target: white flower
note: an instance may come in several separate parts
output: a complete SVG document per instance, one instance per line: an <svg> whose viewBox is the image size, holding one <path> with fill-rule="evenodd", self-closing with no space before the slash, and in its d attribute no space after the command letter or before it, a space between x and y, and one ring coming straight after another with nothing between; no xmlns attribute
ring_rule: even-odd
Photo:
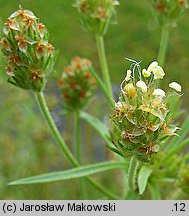
<svg viewBox="0 0 189 216"><path fill-rule="evenodd" d="M156 96L160 96L164 97L165 96L165 92L161 89L157 88L157 90L156 88L152 94L152 95Z"/></svg>
<svg viewBox="0 0 189 216"><path fill-rule="evenodd" d="M131 79L132 70L131 72L131 70L127 70L127 74L125 80L128 81Z"/></svg>
<svg viewBox="0 0 189 216"><path fill-rule="evenodd" d="M153 61L149 66L147 69L148 74L151 73L155 74L154 75L154 79L156 80L157 79L162 79L164 77L165 73L162 68L162 67L159 66L157 61ZM145 74L145 70L143 73ZM144 74L143 76L145 76Z"/></svg>
<svg viewBox="0 0 189 216"><path fill-rule="evenodd" d="M145 82L140 80L140 82L139 80L136 84L136 86L139 88L144 92L148 91L147 90L147 86Z"/></svg>
<svg viewBox="0 0 189 216"><path fill-rule="evenodd" d="M147 71L149 72L153 72L154 68L156 68L158 66L158 62L156 61L154 61L148 66Z"/></svg>
<svg viewBox="0 0 189 216"><path fill-rule="evenodd" d="M143 68L142 73L144 77L149 77L151 74L151 72L145 69L144 70Z"/></svg>
<svg viewBox="0 0 189 216"><path fill-rule="evenodd" d="M171 82L169 85L170 88L172 88L178 92L181 92L182 90L182 89L181 85L176 82Z"/></svg>
<svg viewBox="0 0 189 216"><path fill-rule="evenodd" d="M162 79L164 77L165 73L162 68L163 67L160 67L159 65L153 69L152 73L154 74L154 78L155 80L158 79Z"/></svg>

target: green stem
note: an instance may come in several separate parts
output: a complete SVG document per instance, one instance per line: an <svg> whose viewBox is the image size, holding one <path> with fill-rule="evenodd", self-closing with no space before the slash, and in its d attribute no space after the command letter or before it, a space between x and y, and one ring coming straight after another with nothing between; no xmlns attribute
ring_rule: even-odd
<svg viewBox="0 0 189 216"><path fill-rule="evenodd" d="M164 65L165 59L168 43L170 30L170 26L169 23L165 23L162 28L161 37L159 50L158 55L158 62L162 68Z"/></svg>
<svg viewBox="0 0 189 216"><path fill-rule="evenodd" d="M77 167L81 166L80 165L74 157L65 143L65 142L61 136L56 126L52 117L46 104L45 98L44 97L43 92L39 92L41 93L35 93L36 98L38 102L42 112L48 124L55 139L63 151L69 161L70 161L73 166ZM118 197L107 190L102 186L98 183L89 177L86 177L87 180L98 190L107 196L108 198L113 199L119 199Z"/></svg>
<svg viewBox="0 0 189 216"><path fill-rule="evenodd" d="M110 95L109 92L108 92L106 87L101 79L98 75L93 69L94 68L90 68L90 71L91 73L97 81L97 82L101 88L109 103L111 107L114 107L115 103L113 99Z"/></svg>
<svg viewBox="0 0 189 216"><path fill-rule="evenodd" d="M128 186L131 193L134 192L135 192L136 188L136 181L137 171L139 164L139 163L136 157L135 156L131 156L133 157L131 158L129 167L128 172Z"/></svg>
<svg viewBox="0 0 189 216"><path fill-rule="evenodd" d="M97 48L100 61L101 65L102 72L103 78L104 81L107 89L111 97L113 98L113 93L111 83L108 67L107 62L105 51L104 40L103 36L102 36L98 34L97 33L96 38Z"/></svg>
<svg viewBox="0 0 189 216"><path fill-rule="evenodd" d="M43 114L48 124L55 139L63 151L68 160L70 161L72 165L76 167L80 165L78 163L77 161L74 157L65 143L65 142L61 136L56 126L52 117L46 104L46 102L44 96L42 92L38 93L35 93L35 95L36 97Z"/></svg>
<svg viewBox="0 0 189 216"><path fill-rule="evenodd" d="M81 121L80 116L80 112L78 111L79 112L75 112L74 115L74 121L75 127L74 125L75 137L75 152L76 158L79 163L81 162L81 126L80 128Z"/></svg>
<svg viewBox="0 0 189 216"><path fill-rule="evenodd" d="M79 163L81 163L81 124L80 111L78 111L74 113L74 123L75 139L75 152L76 158ZM86 184L84 180L85 179L80 179L80 185L81 191L83 195L84 199L87 199L88 195L87 197L87 191Z"/></svg>

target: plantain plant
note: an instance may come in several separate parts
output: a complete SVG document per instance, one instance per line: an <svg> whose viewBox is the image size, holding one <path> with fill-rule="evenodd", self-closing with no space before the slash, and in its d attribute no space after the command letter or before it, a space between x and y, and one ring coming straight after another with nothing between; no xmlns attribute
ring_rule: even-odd
<svg viewBox="0 0 189 216"><path fill-rule="evenodd" d="M126 75L120 86L120 95L118 101L115 101L105 52L104 37L108 30L109 25L114 19L115 9L120 3L116 0L77 0L74 5L80 14L82 26L95 37L101 66L102 79L94 69L92 61L86 58L74 57L69 65L64 68L62 75L58 80L58 84L63 103L63 111L65 115L74 115L74 131L75 149L73 154L57 128L45 101L44 92L49 75L54 72L54 68L57 52L49 41L49 34L45 25L29 10L20 9L9 16L4 26L0 44L3 55L7 64L6 69L9 83L23 89L32 91L44 116L52 134L72 166L71 168L63 171L47 173L12 181L8 185L21 185L43 183L74 179L84 177L84 179L80 179L80 189L86 199L93 199L93 194L87 193L85 181L89 182L94 188L102 193L104 199L182 199L185 193L189 193L189 167L188 163L189 153L182 151L189 143L188 133L189 116L181 126L175 122L177 110L173 109L174 101L180 101L183 91L181 85L174 81L170 81L168 92L158 86L165 73L163 67L168 40L167 22L172 25L188 6L187 1L151 1L152 7L156 10L158 18L163 29L158 61L152 61L147 68L143 68L142 63L127 58L131 63ZM106 142L107 151L115 153L114 160L109 160L102 162L83 165L82 157L85 153L85 149L81 149L81 121L84 121L97 131L99 135ZM85 109L98 88L100 87L112 111L109 115L111 126L104 123L96 117L86 112ZM123 193L116 194L102 183L98 183L93 177L88 176L115 169L121 170L123 174L122 186ZM104 114L108 115L105 109Z"/></svg>

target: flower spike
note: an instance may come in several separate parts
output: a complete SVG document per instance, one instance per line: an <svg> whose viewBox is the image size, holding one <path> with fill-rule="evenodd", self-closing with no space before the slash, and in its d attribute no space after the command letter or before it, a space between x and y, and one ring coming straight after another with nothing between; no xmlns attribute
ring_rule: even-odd
<svg viewBox="0 0 189 216"><path fill-rule="evenodd" d="M167 117L170 111L169 108L170 100L174 100L169 91L166 95L165 91L159 88L155 88L157 84L157 79L163 78L165 74L163 70L156 61L152 62L147 69L142 69L142 73L138 62L129 59L132 63L130 68L127 72L126 77L121 84L121 92L119 100L115 105L113 113L111 117L114 126L111 134L112 142L115 146L116 152L125 157L134 155L141 161L149 163L153 155L159 151L164 136L170 136L177 135L175 131L179 128L171 124ZM174 82L169 85L177 91L181 91L180 85Z"/></svg>
<svg viewBox="0 0 189 216"><path fill-rule="evenodd" d="M25 10L20 7L20 9L9 16L4 26L4 35L1 40L0 45L2 51L7 61L7 65L6 70L9 77L8 81L16 86L26 89L30 89L34 91L38 92L42 91L45 85L47 78L48 74L53 70L56 54L52 45L48 41L48 33L46 29L45 25L39 22L39 19L35 16L33 12L29 10Z"/></svg>

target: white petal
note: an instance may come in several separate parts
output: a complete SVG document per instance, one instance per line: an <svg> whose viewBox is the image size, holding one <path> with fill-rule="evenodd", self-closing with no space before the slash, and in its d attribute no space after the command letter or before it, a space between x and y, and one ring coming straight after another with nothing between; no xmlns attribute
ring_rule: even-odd
<svg viewBox="0 0 189 216"><path fill-rule="evenodd" d="M155 96L160 96L164 97L165 96L165 92L161 89L155 89L153 93L151 93Z"/></svg>
<svg viewBox="0 0 189 216"><path fill-rule="evenodd" d="M139 88L144 92L148 91L147 90L147 86L145 82L140 80L140 82L139 80L136 84L136 86Z"/></svg>
<svg viewBox="0 0 189 216"><path fill-rule="evenodd" d="M162 68L163 67L158 66L154 68L152 72L154 74L154 78L155 80L158 79L162 79L164 77L165 73Z"/></svg>
<svg viewBox="0 0 189 216"><path fill-rule="evenodd" d="M124 80L129 81L131 78L132 71L131 70L127 70L127 72L126 79Z"/></svg>
<svg viewBox="0 0 189 216"><path fill-rule="evenodd" d="M148 67L147 70L148 72L152 72L154 68L158 66L158 62L157 61L153 61Z"/></svg>
<svg viewBox="0 0 189 216"><path fill-rule="evenodd" d="M182 91L182 89L181 85L176 82L173 82L169 84L169 87L172 88L177 91L180 92Z"/></svg>

